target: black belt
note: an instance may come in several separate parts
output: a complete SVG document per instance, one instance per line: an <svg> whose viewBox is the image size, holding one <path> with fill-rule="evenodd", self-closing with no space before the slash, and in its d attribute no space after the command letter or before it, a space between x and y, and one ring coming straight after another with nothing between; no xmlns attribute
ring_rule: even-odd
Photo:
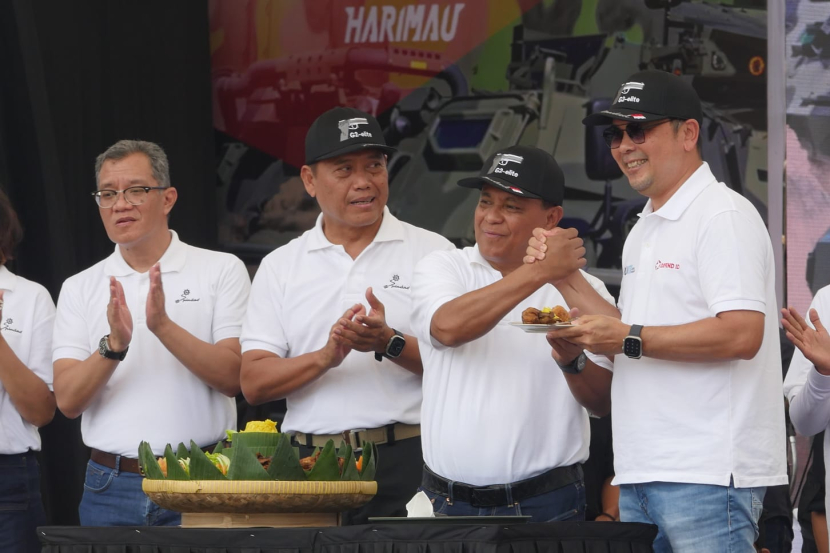
<svg viewBox="0 0 830 553"><path fill-rule="evenodd" d="M569 466L555 468L534 477L508 484L502 484L486 486L475 486L460 482L451 481L436 474L425 465L422 478L422 487L440 495L450 496L450 483L452 488L451 499L468 503L475 507L489 507L504 506L555 490L583 479L583 472L580 463Z"/></svg>

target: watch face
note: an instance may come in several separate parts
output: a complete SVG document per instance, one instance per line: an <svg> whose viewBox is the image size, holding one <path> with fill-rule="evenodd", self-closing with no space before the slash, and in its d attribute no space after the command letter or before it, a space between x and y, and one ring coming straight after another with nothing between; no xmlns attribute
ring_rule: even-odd
<svg viewBox="0 0 830 553"><path fill-rule="evenodd" d="M395 335L390 341L387 351L387 355L391 357L398 357L402 352L406 343L405 338Z"/></svg>
<svg viewBox="0 0 830 553"><path fill-rule="evenodd" d="M108 351L107 337L106 336L101 338L99 342L99 348L98 348L100 355L105 356Z"/></svg>
<svg viewBox="0 0 830 553"><path fill-rule="evenodd" d="M624 342L623 353L628 357L637 359L641 358L642 343L640 338L630 336L625 338Z"/></svg>

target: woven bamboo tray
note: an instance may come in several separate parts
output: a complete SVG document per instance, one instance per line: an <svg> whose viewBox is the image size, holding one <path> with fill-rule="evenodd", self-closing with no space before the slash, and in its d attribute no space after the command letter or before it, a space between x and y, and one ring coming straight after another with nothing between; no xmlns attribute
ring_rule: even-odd
<svg viewBox="0 0 830 553"><path fill-rule="evenodd" d="M358 507L368 502L377 492L377 482L353 481L187 481L154 480L144 478L142 488L152 501L164 508L185 513L291 513L336 512Z"/></svg>

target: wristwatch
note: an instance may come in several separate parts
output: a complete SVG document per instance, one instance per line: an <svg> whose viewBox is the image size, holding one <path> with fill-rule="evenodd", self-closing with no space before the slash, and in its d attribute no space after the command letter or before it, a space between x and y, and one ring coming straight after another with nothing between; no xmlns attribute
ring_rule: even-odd
<svg viewBox="0 0 830 553"><path fill-rule="evenodd" d="M559 367L564 373L573 374L577 374L581 373L584 369L587 362L587 356L584 351L570 363L564 365L557 363Z"/></svg>
<svg viewBox="0 0 830 553"><path fill-rule="evenodd" d="M387 344L386 348L384 352L375 352L375 359L378 361L382 361L383 357L386 357L392 359L396 358L400 356L406 344L406 341L402 333L394 329L391 329L394 333Z"/></svg>
<svg viewBox="0 0 830 553"><path fill-rule="evenodd" d="M123 351L117 352L110 349L108 341L109 334L102 337L99 343L98 351L101 356L105 358L114 360L123 361L126 356L129 347L125 348Z"/></svg>
<svg viewBox="0 0 830 553"><path fill-rule="evenodd" d="M642 339L640 338L640 334L643 327L644 326L635 324L631 326L628 336L624 339L623 346L623 353L628 357L634 359L640 359L642 356Z"/></svg>

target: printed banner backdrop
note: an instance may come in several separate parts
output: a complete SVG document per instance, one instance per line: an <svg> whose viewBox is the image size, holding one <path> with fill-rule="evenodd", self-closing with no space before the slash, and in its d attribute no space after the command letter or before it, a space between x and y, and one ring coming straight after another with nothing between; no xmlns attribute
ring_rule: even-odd
<svg viewBox="0 0 830 553"><path fill-rule="evenodd" d="M787 303L805 314L815 292L830 283L830 181L828 177L830 166L830 49L825 47L830 44L830 3L792 0L788 0L786 6L787 85L786 226Z"/></svg>
<svg viewBox="0 0 830 553"><path fill-rule="evenodd" d="M644 67L672 71L690 80L705 102L705 118L702 135L705 158L719 178L751 199L766 218L766 0L703 1L645 0L211 0L210 7L214 122L216 126L222 246L255 266L263 255L311 228L319 211L299 180L306 129L319 114L336 105L354 106L377 116L388 142L400 151L390 159L390 209L403 220L441 233L459 245L472 244L475 192L455 186L458 179L475 174L494 150L517 143L535 145L552 153L566 174L565 226L577 227L587 242L590 268L610 283L618 282L622 242L646 200L629 188L597 132L586 132L580 119L609 102L626 76Z"/></svg>

